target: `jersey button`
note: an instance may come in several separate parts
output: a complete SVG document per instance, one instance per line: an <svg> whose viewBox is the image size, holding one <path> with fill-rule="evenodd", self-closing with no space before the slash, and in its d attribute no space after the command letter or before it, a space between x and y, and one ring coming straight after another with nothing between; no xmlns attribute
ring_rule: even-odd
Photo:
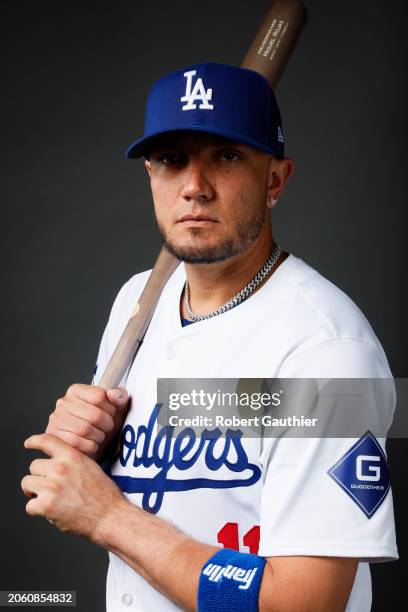
<svg viewBox="0 0 408 612"><path fill-rule="evenodd" d="M133 597L132 595L128 593L124 593L122 596L122 603L126 606L128 607L132 605L133 601Z"/></svg>

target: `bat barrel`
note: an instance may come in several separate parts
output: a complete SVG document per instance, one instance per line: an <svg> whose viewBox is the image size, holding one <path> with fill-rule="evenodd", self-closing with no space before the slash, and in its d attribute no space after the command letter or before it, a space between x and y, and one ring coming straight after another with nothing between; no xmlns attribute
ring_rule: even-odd
<svg viewBox="0 0 408 612"><path fill-rule="evenodd" d="M242 63L242 67L251 69L263 75L269 82L272 88L275 89L300 36L307 19L307 12L302 0L274 0L266 14L262 23Z"/></svg>

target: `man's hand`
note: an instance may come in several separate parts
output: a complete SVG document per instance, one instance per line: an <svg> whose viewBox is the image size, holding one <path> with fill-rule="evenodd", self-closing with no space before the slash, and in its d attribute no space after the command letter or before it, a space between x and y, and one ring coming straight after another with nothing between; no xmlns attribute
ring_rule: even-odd
<svg viewBox="0 0 408 612"><path fill-rule="evenodd" d="M90 457L97 460L101 457L109 444L119 433L129 408L129 398L125 388L114 388L106 391L100 387L81 384L74 384L68 388L65 396L57 400L54 412L50 416L46 432L56 437Z"/></svg>
<svg viewBox="0 0 408 612"><path fill-rule="evenodd" d="M27 513L32 516L43 516L62 531L85 537L117 555L152 585L184 610L195 610L200 573L204 564L218 549L214 546L195 541L161 518L150 514L131 504L95 461L50 434L34 435L25 441L25 447L42 451L51 458L35 459L30 466L30 474L24 477L21 485L25 495L30 498L26 506ZM351 558L288 556L269 558L264 570L259 598L260 612L276 612L284 610L298 610L318 612L328 611L339 612L346 608L359 560Z"/></svg>
<svg viewBox="0 0 408 612"><path fill-rule="evenodd" d="M26 505L26 512L32 516L44 516L60 530L88 538L100 545L100 535L105 520L115 515L118 510L130 504L118 488L97 463L69 445L49 434L33 435L25 441L25 448L40 450L51 457L35 459L30 466L30 474L24 477L21 484L24 494L30 499Z"/></svg>

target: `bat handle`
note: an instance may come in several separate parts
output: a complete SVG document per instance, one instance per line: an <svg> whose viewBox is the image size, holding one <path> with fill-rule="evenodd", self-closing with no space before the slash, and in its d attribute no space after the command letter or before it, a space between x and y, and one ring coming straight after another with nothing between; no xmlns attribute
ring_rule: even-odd
<svg viewBox="0 0 408 612"><path fill-rule="evenodd" d="M157 304L165 285L178 266L180 262L163 247L162 248L153 269L116 347L98 384L101 388L108 389L119 385L126 372L130 368L139 349L148 326L153 315Z"/></svg>

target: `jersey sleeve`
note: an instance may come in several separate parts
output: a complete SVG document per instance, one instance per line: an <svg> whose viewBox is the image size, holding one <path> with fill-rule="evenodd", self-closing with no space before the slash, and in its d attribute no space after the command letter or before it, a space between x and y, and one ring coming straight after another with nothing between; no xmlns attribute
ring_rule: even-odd
<svg viewBox="0 0 408 612"><path fill-rule="evenodd" d="M117 295L113 304L107 324L103 333L99 348L97 359L93 375L92 384L97 385L105 369L127 323L144 287L151 270L133 276L127 283L125 283L122 287Z"/></svg>
<svg viewBox="0 0 408 612"><path fill-rule="evenodd" d="M367 434L361 438L284 438L267 440L261 458L264 480L261 498L261 535L259 553L263 557L284 556L345 556L371 562L398 559L395 533L392 492L390 486L384 438L377 439ZM374 344L352 339L333 339L311 348L287 360L279 374L281 378L390 378L391 374L381 349ZM373 393L372 409L384 422L391 424L395 403L395 392L391 384L389 394L378 399Z"/></svg>

